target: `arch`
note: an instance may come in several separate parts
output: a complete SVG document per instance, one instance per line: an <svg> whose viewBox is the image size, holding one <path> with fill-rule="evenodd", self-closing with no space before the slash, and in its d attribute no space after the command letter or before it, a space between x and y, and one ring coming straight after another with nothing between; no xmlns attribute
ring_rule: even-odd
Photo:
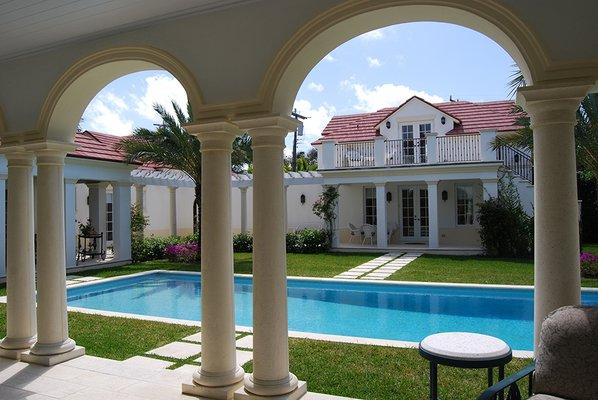
<svg viewBox="0 0 598 400"><path fill-rule="evenodd" d="M202 96L195 78L191 72L179 61L175 57L164 51L150 47L119 47L101 51L85 57L68 68L52 87L42 107L37 127L43 138L50 140L72 142L74 138L74 132L80 118L88 104L99 91L109 83L118 78L132 73L146 70L161 69L168 71L179 81L186 91L192 109L199 110L202 104Z"/></svg>
<svg viewBox="0 0 598 400"><path fill-rule="evenodd" d="M292 38L288 40L276 56L265 75L260 91L260 96L273 112L286 115L290 112L298 89L309 72L324 56L343 43L368 31L399 23L428 21L451 23L472 29L487 36L501 46L518 63L529 85L538 79L548 63L545 53L532 32L509 10L492 2L480 0L360 0L335 7L313 19L298 30Z"/></svg>
<svg viewBox="0 0 598 400"><path fill-rule="evenodd" d="M0 106L0 134L1 134L7 131L6 123L5 122L3 110L1 104Z"/></svg>

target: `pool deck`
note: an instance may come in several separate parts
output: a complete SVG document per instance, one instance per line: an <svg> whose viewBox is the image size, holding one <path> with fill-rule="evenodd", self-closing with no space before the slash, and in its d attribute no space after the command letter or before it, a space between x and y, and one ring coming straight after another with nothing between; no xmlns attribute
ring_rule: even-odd
<svg viewBox="0 0 598 400"><path fill-rule="evenodd" d="M168 370L156 365L145 365L123 361L118 361L89 356L83 356L58 365L46 367L0 358L0 400L54 400L58 399L75 400L197 400L196 397L186 396L181 393L181 383L191 380L192 369ZM310 400L338 400L347 398L309 392L303 399Z"/></svg>

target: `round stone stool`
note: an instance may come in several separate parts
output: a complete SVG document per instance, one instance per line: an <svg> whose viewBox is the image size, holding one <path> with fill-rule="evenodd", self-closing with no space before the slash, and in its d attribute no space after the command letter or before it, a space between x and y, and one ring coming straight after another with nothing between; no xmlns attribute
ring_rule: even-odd
<svg viewBox="0 0 598 400"><path fill-rule="evenodd" d="M419 354L430 362L430 400L437 400L437 365L443 365L461 368L475 369L488 368L488 386L493 386L493 368L498 367L499 373L499 381L504 378L504 367L512 358L512 349L502 340L491 336L473 333L461 332L447 332L428 336L419 343ZM499 399L503 397L501 392Z"/></svg>

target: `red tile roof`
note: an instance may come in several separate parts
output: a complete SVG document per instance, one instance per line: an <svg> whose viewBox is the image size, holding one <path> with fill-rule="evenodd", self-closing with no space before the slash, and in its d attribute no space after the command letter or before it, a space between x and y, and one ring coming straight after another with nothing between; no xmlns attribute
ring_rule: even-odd
<svg viewBox="0 0 598 400"><path fill-rule="evenodd" d="M446 134L454 134L477 133L483 129L497 129L497 131L512 131L519 128L516 124L517 115L512 113L514 101L499 101L475 103L466 101L456 101L441 103L429 104L459 121L461 124L455 124L455 128ZM332 118L322 133L322 137L311 144L320 144L322 139L332 139L343 142L371 140L380 135L376 126L410 100L410 99L398 107L386 108L371 113L336 116Z"/></svg>
<svg viewBox="0 0 598 400"><path fill-rule="evenodd" d="M125 163L124 153L116 149L116 145L121 139L121 137L92 131L84 131L82 132L77 132L75 136L75 144L77 145L77 149L73 152L68 154L69 157L92 159L104 161Z"/></svg>

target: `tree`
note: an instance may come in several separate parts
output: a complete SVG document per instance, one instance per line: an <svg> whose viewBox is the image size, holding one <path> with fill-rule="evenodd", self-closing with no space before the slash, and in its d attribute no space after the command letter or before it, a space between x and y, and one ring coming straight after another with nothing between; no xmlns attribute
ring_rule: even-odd
<svg viewBox="0 0 598 400"><path fill-rule="evenodd" d="M195 197L193 205L193 224L195 233L199 233L200 224L201 186L201 163L200 142L195 136L188 134L183 125L194 121L191 107L188 102L186 115L176 102L172 101L174 115L170 114L162 105L155 104L154 109L162 119L162 123L154 130L143 128L136 128L132 136L122 139L116 147L124 152L126 161L130 163L142 162L162 168L179 170L184 172L195 182ZM251 141L247 134L235 139L233 146L233 154L232 158L233 170L238 170L248 163L251 153L250 149Z"/></svg>
<svg viewBox="0 0 598 400"><path fill-rule="evenodd" d="M331 242L334 234L334 222L337 217L335 210L338 202L339 194L338 189L333 186L327 186L315 202L312 209L315 215L323 219L326 224L329 241Z"/></svg>
<svg viewBox="0 0 598 400"><path fill-rule="evenodd" d="M316 157L316 161L306 155L306 153L302 151L297 154L296 161L296 171L316 171L318 167L317 162L317 154ZM285 157L284 164L284 168L285 172L289 172L293 170L292 165L292 157Z"/></svg>

